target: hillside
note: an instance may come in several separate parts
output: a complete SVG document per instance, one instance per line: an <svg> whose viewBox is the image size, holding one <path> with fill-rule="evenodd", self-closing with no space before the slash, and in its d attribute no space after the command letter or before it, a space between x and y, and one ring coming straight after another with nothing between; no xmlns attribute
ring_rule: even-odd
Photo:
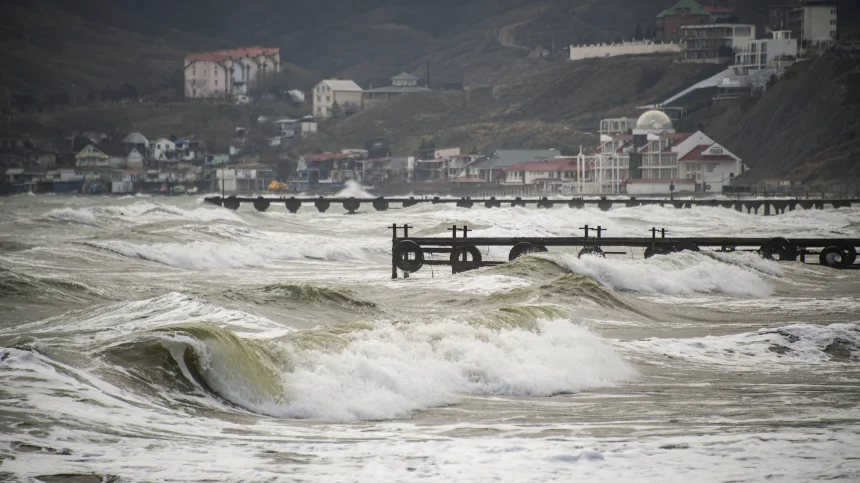
<svg viewBox="0 0 860 483"><path fill-rule="evenodd" d="M433 91L401 97L341 120L333 120L324 125L324 131L310 147L332 149L363 147L366 141L379 137L387 137L395 153L413 153L422 140L433 140L437 146L450 145L479 150L518 147L556 147L570 152L578 149L579 145L590 146L598 143L595 134L599 120L604 117L636 116L635 106L650 103L680 90L689 83L711 74L720 67L674 63L670 57L655 56L604 59L575 62L542 62L534 65L528 73L494 87L475 87L462 92Z"/></svg>
<svg viewBox="0 0 860 483"><path fill-rule="evenodd" d="M164 0L142 2L135 0L26 0L22 2L5 2L0 20L0 60L5 68L0 75L0 88L40 95L71 91L71 98L83 99L113 83L132 83L140 94L150 94L174 87L173 78L181 71L184 54L190 51L255 44L280 47L294 86L305 89L310 81L320 76L352 77L359 81L387 77L403 70L423 74L424 62L431 61L436 81L463 81L469 84L494 83L529 70L523 60L527 50L539 44L561 48L572 43L630 38L639 23L646 32L653 26L655 14L675 1L642 2L638 0L445 0L418 3L412 0L320 0L312 2L293 0L184 0L179 2ZM770 0L723 0L723 4L737 7L746 20L763 25ZM844 10L858 10L856 2L846 0Z"/></svg>
<svg viewBox="0 0 860 483"><path fill-rule="evenodd" d="M714 107L698 114L708 131L745 159L751 164L750 180L773 177L810 181L827 181L860 182L860 55L829 54L821 58L796 65L774 86L759 97L751 97L736 103Z"/></svg>

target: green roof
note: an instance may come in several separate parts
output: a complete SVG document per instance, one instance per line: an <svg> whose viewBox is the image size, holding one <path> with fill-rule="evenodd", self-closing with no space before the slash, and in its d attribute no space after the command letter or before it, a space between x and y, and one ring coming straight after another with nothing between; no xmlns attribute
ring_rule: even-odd
<svg viewBox="0 0 860 483"><path fill-rule="evenodd" d="M677 9L688 8L690 11L689 15L709 15L705 9L698 3L694 0L680 0L673 6L657 15L657 18L663 18L667 16L675 16Z"/></svg>

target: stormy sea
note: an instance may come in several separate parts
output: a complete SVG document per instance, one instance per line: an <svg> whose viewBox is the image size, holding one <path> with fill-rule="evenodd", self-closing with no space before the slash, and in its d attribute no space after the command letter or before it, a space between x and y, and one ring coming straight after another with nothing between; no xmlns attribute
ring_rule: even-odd
<svg viewBox="0 0 860 483"><path fill-rule="evenodd" d="M650 227L668 227L672 236L860 236L860 207L802 211L767 217L720 208L618 207L604 213L598 209L472 208L430 203L376 213L368 205L351 217L334 205L326 214L306 205L295 215L276 204L262 214L245 205L236 212L203 203L202 196L129 197L21 195L0 199L0 481L153 482L601 481L673 482L860 481L860 271L766 260L750 252L684 252L645 259L636 248L626 255L578 258L575 249L553 249L501 265L454 275L445 267L426 267L407 279L391 280L391 224L410 223L416 236L450 236L450 225L469 225L472 236L577 236L585 223L609 228L605 236L648 236ZM479 247L485 260L507 260L508 248Z"/></svg>

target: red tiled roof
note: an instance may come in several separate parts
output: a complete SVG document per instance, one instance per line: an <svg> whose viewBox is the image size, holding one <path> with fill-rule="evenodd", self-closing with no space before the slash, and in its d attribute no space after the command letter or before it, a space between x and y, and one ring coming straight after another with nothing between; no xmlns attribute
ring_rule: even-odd
<svg viewBox="0 0 860 483"><path fill-rule="evenodd" d="M686 162L708 162L737 161L733 157L727 154L718 155L702 154L713 145L698 145L686 155L682 157L679 161Z"/></svg>
<svg viewBox="0 0 860 483"><path fill-rule="evenodd" d="M713 5L708 5L703 7L705 11L711 14L716 13L734 13L735 9L728 7L721 7Z"/></svg>
<svg viewBox="0 0 860 483"><path fill-rule="evenodd" d="M250 57L258 57L262 55L274 55L279 54L279 48L268 48L256 46L247 48L196 53L191 53L186 56L186 61L220 61Z"/></svg>

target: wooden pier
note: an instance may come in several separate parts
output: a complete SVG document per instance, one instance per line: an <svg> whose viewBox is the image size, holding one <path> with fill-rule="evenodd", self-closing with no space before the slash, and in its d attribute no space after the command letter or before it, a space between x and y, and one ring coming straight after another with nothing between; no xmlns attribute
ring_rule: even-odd
<svg viewBox="0 0 860 483"><path fill-rule="evenodd" d="M205 202L237 211L243 203L252 205L257 211L265 212L273 205L282 204L291 213L296 213L305 205L311 205L321 212L325 212L333 206L339 205L350 214L358 213L364 205L369 205L376 211L386 211L393 205L398 205L404 208L423 203L438 204L453 204L461 208L471 208L475 206L483 206L487 208L534 206L538 208L552 208L556 206L567 206L571 208L583 208L587 206L595 206L606 212L614 207L631 207L648 205L667 206L681 209L696 206L721 207L742 212L769 215L783 214L801 208L806 210L815 209L850 207L860 201L856 199L806 199L784 200L777 199L697 200L686 200L639 198L632 197L624 199L589 199L579 198L563 199L542 197L530 199L516 198L511 199L483 198L418 198L414 197L404 198L380 198L270 197L245 198L232 196L224 198L217 196L205 198Z"/></svg>
<svg viewBox="0 0 860 483"><path fill-rule="evenodd" d="M755 252L764 258L782 261L799 261L806 263L807 256L818 256L818 264L837 269L860 268L855 265L860 238L709 237L666 237L666 228L650 228L650 237L603 237L606 228L585 226L581 228L584 232L583 237L468 237L470 230L467 226L450 228L452 237L409 237L411 225L394 225L390 227L392 231L392 278L398 278L398 270L404 272L404 276L418 271L424 266L451 266L453 273L505 263L505 261L484 261L480 247L500 246L511 247L507 262L528 254L549 251L549 247L572 247L578 249L578 256L604 256L612 254L628 255L627 251L607 251L612 248L642 249L644 258L686 251L700 251L733 252L738 251Z"/></svg>

